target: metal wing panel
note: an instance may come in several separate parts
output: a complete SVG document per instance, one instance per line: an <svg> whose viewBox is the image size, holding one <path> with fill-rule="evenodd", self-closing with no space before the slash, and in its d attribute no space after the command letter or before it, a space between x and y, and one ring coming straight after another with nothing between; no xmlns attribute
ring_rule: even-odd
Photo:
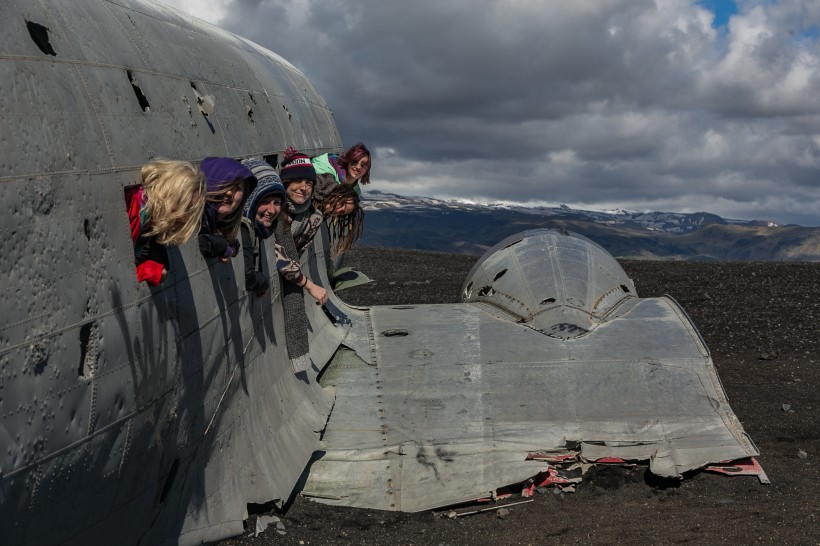
<svg viewBox="0 0 820 546"><path fill-rule="evenodd" d="M359 368L342 370L333 382L337 393L341 390L345 392L345 396L337 396L334 405L334 412L347 417L336 426L324 428L323 441L341 452L349 450L383 450L386 444L383 433L384 420L379 371L375 367L367 366Z"/></svg>
<svg viewBox="0 0 820 546"><path fill-rule="evenodd" d="M709 356L696 333L682 321L675 308L666 299L651 299L631 300L623 306L622 313L598 326L591 333L575 338L576 343L566 344L566 349L571 352L573 358L582 360L599 359L627 360L642 358L701 358Z"/></svg>
<svg viewBox="0 0 820 546"><path fill-rule="evenodd" d="M305 490L325 502L392 510L422 510L484 496L498 488L524 479L544 469L527 460L528 453L580 448L581 456L593 461L604 457L649 460L652 472L673 477L713 462L751 456L757 454L730 409L705 346L687 316L670 299L636 299L631 283L588 241L561 234L536 232L499 249L500 259L490 254L474 270L471 281L488 282L496 293L515 294L519 301L536 301L547 288L558 294L556 312L577 302L591 319L591 329L569 338L545 334L508 312L488 289L476 304L370 308L366 326L374 343L376 366L341 370L336 376L337 402L325 432L326 452L312 467ZM595 316L595 305L614 291L619 293L601 316ZM360 487L368 479L376 480L373 489ZM386 484L377 474L390 473ZM466 284L466 293L481 290Z"/></svg>

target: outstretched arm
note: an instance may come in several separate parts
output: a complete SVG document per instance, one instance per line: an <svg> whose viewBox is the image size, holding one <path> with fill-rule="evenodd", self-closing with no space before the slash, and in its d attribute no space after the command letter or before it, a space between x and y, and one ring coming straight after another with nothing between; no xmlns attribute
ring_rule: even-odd
<svg viewBox="0 0 820 546"><path fill-rule="evenodd" d="M327 300L327 291L320 286L315 284L302 274L301 267L298 261L288 258L284 250L281 245L275 243L276 265L277 269L287 281L305 289L316 300L318 304L323 305Z"/></svg>
<svg viewBox="0 0 820 546"><path fill-rule="evenodd" d="M314 283L305 277L306 282L304 287L308 292L316 301L318 305L323 305L327 302L328 298L326 289Z"/></svg>

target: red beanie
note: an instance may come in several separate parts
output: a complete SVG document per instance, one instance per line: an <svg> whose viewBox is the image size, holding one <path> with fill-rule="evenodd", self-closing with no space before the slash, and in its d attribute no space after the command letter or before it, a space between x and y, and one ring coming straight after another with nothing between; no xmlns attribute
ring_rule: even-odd
<svg viewBox="0 0 820 546"><path fill-rule="evenodd" d="M308 156L289 146L284 153L284 159L281 163L280 177L284 185L287 186L289 182L296 180L301 180L306 179L310 181L314 184L316 183L316 172Z"/></svg>

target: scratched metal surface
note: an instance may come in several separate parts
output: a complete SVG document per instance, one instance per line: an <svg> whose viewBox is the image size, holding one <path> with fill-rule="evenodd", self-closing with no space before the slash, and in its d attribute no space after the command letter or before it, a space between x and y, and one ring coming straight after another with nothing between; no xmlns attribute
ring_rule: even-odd
<svg viewBox="0 0 820 546"><path fill-rule="evenodd" d="M490 250L476 265L465 283L464 304L374 307L369 312L376 366L330 366L338 397L324 436L325 453L312 467L304 492L322 502L389 510L418 511L483 497L500 487L524 480L544 469L544 464L525 460L528 452L559 452L575 447L587 461L608 457L649 461L651 472L669 477L716 462L758 454L729 406L706 347L691 322L675 302L667 298L638 298L631 282L614 259L595 244L579 236L544 230L511 237Z"/></svg>
<svg viewBox="0 0 820 546"><path fill-rule="evenodd" d="M0 320L0 526L3 544L110 544L112 540L146 544L195 544L241 533L247 503L286 499L319 441L319 434L333 403L332 391L320 387L313 372L304 382L293 375L286 353L279 286L261 301L248 297L243 288L241 259L228 266L205 262L193 242L171 250L172 273L158 290L136 283L123 188L139 181L139 167L153 156L198 161L210 155L242 157L280 154L288 144L313 154L341 147L332 113L309 80L285 60L243 39L152 1L129 0L4 0L0 28L0 196L5 212L0 218L2 316ZM324 340L313 345L314 360L321 368L339 337L325 315L311 313L311 326ZM206 117L198 107L200 96L209 96L214 105ZM44 33L46 45L38 47L26 23Z"/></svg>

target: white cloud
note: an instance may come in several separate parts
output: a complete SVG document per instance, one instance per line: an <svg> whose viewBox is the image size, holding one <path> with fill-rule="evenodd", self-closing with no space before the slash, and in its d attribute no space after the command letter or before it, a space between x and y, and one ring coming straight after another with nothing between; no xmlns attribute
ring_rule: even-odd
<svg viewBox="0 0 820 546"><path fill-rule="evenodd" d="M375 152L373 187L399 193L462 197L478 201L558 202L637 209L700 210L737 216L817 224L814 192L820 179L820 107L815 90L820 88L820 45L812 28L820 25L820 4L813 0L738 0L739 10L720 31L711 27L712 14L691 0L471 0L395 2L376 0L177 0L171 3L219 19L222 26L274 50L308 74L333 109L345 144L363 139Z"/></svg>
<svg viewBox="0 0 820 546"><path fill-rule="evenodd" d="M574 150L566 149L560 151L554 152L550 152L548 155L550 163L561 165L566 165L570 164L577 163L577 155Z"/></svg>

